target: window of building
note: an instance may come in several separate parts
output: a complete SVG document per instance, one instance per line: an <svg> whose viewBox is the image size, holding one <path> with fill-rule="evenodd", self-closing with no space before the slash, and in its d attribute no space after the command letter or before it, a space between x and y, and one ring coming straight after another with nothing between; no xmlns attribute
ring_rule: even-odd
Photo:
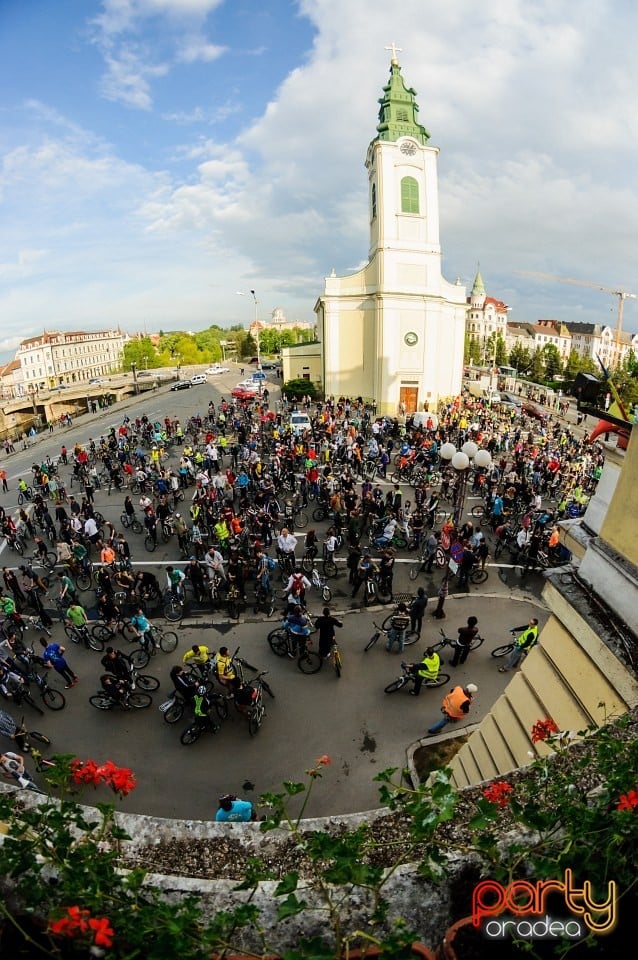
<svg viewBox="0 0 638 960"><path fill-rule="evenodd" d="M417 180L413 177L408 176L401 179L401 211L405 213L419 214L419 196Z"/></svg>
<svg viewBox="0 0 638 960"><path fill-rule="evenodd" d="M374 220L377 215L377 205L376 188L376 184L373 182L371 190L371 197L372 219Z"/></svg>

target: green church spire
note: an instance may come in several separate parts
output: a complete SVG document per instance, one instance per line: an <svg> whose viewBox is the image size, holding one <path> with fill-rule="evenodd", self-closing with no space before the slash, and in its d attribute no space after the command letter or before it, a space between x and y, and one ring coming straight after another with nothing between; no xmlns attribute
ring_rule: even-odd
<svg viewBox="0 0 638 960"><path fill-rule="evenodd" d="M396 55L397 49L393 43L389 82L383 88L383 96L380 100L379 121L377 128L378 135L375 139L383 141L395 141L404 136L411 136L421 143L426 144L430 136L425 127L417 122L419 108L416 102L416 91L412 88L407 87L404 82Z"/></svg>
<svg viewBox="0 0 638 960"><path fill-rule="evenodd" d="M471 294L473 296L485 296L485 289L483 280L479 268L475 277Z"/></svg>

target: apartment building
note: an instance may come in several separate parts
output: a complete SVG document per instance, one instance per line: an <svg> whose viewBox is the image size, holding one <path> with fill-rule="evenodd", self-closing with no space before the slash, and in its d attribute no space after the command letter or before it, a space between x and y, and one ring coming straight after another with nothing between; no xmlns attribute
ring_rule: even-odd
<svg viewBox="0 0 638 960"><path fill-rule="evenodd" d="M127 338L118 328L104 331L48 332L23 340L17 350L15 359L19 361L22 371L23 388L26 393L35 388L44 389L60 385L78 383L115 372L120 366L124 345Z"/></svg>

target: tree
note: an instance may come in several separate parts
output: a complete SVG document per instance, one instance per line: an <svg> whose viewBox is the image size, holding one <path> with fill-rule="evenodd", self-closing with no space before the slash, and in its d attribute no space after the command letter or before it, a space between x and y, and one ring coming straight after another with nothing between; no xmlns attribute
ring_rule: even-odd
<svg viewBox="0 0 638 960"><path fill-rule="evenodd" d="M543 356L543 353L538 346L535 350L531 360L529 375L533 383L540 383L543 381L545 374L545 368Z"/></svg>
<svg viewBox="0 0 638 960"><path fill-rule="evenodd" d="M544 347L542 352L545 371L545 380L554 380L556 376L560 376L563 371L563 363L556 345L548 342Z"/></svg>
<svg viewBox="0 0 638 960"><path fill-rule="evenodd" d="M566 364L564 370L565 377L570 380L573 380L582 369L582 359L576 350L572 349L569 356Z"/></svg>
<svg viewBox="0 0 638 960"><path fill-rule="evenodd" d="M157 352L149 337L143 337L135 340L131 340L124 346L122 366L125 371L131 370L131 364L134 362L138 370L155 368L161 366Z"/></svg>
<svg viewBox="0 0 638 960"><path fill-rule="evenodd" d="M284 394L289 398L299 399L305 395L309 396L314 400L317 395L317 388L315 384L308 380L299 378L287 381L281 386L282 394Z"/></svg>
<svg viewBox="0 0 638 960"><path fill-rule="evenodd" d="M516 343L510 352L509 357L509 365L515 368L520 373L524 373L529 369L532 360L529 349L520 343Z"/></svg>

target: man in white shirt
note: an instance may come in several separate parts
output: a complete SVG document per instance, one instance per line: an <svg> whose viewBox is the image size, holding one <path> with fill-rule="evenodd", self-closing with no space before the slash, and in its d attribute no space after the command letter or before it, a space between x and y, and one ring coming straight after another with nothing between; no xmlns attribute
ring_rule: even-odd
<svg viewBox="0 0 638 960"><path fill-rule="evenodd" d="M278 537L277 542L278 549L281 554L291 556L294 562L294 555L297 544L297 539L290 533L288 529L284 527Z"/></svg>
<svg viewBox="0 0 638 960"><path fill-rule="evenodd" d="M204 556L203 560L209 579L213 579L216 574L225 580L226 579L226 575L223 564L223 556L215 547L211 547Z"/></svg>
<svg viewBox="0 0 638 960"><path fill-rule="evenodd" d="M98 538L98 529L97 524L94 518L90 516L86 520L84 524L84 533L94 544Z"/></svg>

